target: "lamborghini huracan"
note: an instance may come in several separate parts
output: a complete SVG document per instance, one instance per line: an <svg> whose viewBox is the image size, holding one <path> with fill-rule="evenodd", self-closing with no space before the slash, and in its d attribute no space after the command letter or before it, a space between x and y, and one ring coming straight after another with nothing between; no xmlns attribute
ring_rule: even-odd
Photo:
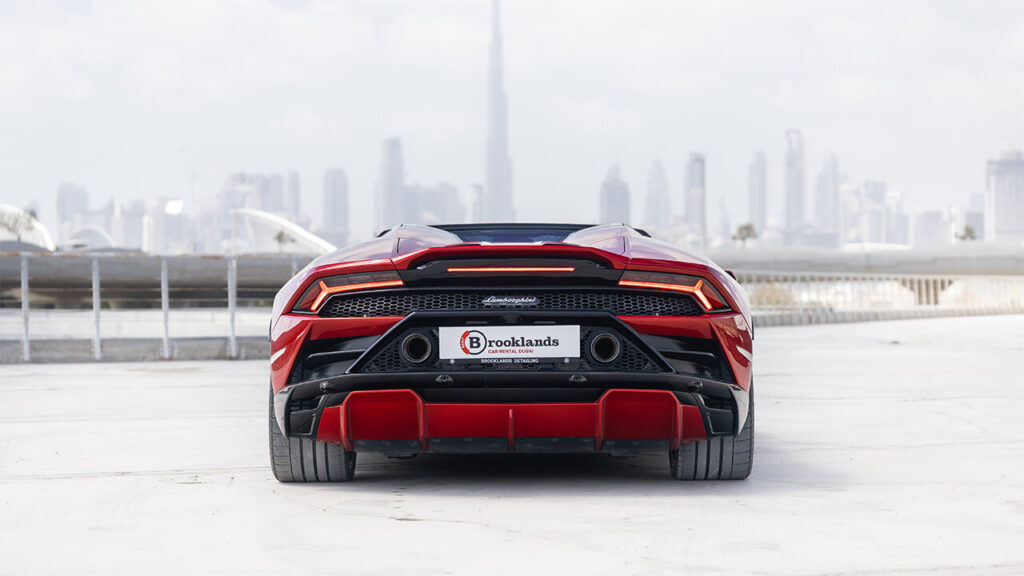
<svg viewBox="0 0 1024 576"><path fill-rule="evenodd" d="M373 452L408 458L421 453L603 453L620 456L657 452L667 454L671 476L681 480L744 479L751 473L754 440L751 315L745 292L731 275L703 257L651 238L646 232L625 225L521 224L464 224L431 226L401 225L367 241L317 258L284 285L274 300L271 330L269 429L272 470L278 481L332 482L352 480L358 453Z"/></svg>

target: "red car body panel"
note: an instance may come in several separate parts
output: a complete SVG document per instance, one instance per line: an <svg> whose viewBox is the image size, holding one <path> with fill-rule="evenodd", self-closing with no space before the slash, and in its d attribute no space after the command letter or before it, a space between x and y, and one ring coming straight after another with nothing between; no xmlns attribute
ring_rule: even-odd
<svg viewBox="0 0 1024 576"><path fill-rule="evenodd" d="M642 335L688 337L712 340L720 344L737 387L748 392L751 383L752 329L749 305L744 291L730 275L706 259L636 233L626 226L601 226L582 230L561 243L513 244L464 243L452 233L426 226L402 227L382 237L316 259L287 283L275 299L271 329L271 381L274 394L285 388L299 352L305 343L328 339L382 335L404 319L400 316L328 318L290 312L307 287L323 278L350 273L411 270L427 261L488 258L500 261L524 258L589 260L618 271L637 270L699 276L716 288L726 301L730 310L696 316L618 316L620 321ZM349 393L342 404L322 409L315 433L317 440L343 444L351 450L356 440L416 440L424 451L429 450L429 439L474 437L507 438L509 449L514 450L518 439L536 437L593 438L596 451L608 440L667 439L673 449L680 443L709 436L698 407L683 404L667 390L608 389L597 402L509 403L470 403L426 402L413 390L398 385L386 390L358 390Z"/></svg>
<svg viewBox="0 0 1024 576"><path fill-rule="evenodd" d="M341 405L325 409L317 436L318 441L342 443L351 451L356 440L419 441L422 451L428 451L430 438L506 438L511 452L519 438L594 438L594 450L600 451L605 440L669 439L672 450L682 441L706 438L700 413L696 407L680 405L673 393L662 390L609 390L595 403L426 403L411 389L390 390L352 392Z"/></svg>

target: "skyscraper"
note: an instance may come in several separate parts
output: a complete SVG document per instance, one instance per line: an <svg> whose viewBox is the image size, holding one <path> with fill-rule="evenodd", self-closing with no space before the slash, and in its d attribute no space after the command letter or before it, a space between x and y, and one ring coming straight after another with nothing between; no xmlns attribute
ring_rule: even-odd
<svg viewBox="0 0 1024 576"><path fill-rule="evenodd" d="M728 240L732 237L732 222L729 214L725 196L720 196L719 199L718 224L717 236L720 241L724 242Z"/></svg>
<svg viewBox="0 0 1024 576"><path fill-rule="evenodd" d="M909 216L903 211L903 205L902 194L897 190L887 188L885 200L887 228L886 229L886 242L892 244L903 244L905 245L909 243ZM982 228L975 229L980 233Z"/></svg>
<svg viewBox="0 0 1024 576"><path fill-rule="evenodd" d="M462 223L466 221L466 210L465 206L458 196L457 189L450 184L441 183L436 186L430 187L413 184L405 188L407 197L416 198L414 203L419 209L414 219L407 219L405 222L431 225L440 224Z"/></svg>
<svg viewBox="0 0 1024 576"><path fill-rule="evenodd" d="M229 249L235 251L232 241L237 231L235 224L234 211L241 208L269 210L268 176L252 173L240 172L229 175L225 180L218 194L216 207L201 224L198 229L199 237L198 242L206 252L219 252Z"/></svg>
<svg viewBox="0 0 1024 576"><path fill-rule="evenodd" d="M998 241L1020 242L1024 241L1024 152L1017 150L1004 153L1000 158L988 162L984 228L985 240Z"/></svg>
<svg viewBox="0 0 1024 576"><path fill-rule="evenodd" d="M612 165L609 170L600 190L600 204L599 219L600 223L630 223L630 209L629 186L621 179L619 165Z"/></svg>
<svg viewBox="0 0 1024 576"><path fill-rule="evenodd" d="M985 195L982 193L970 194L967 207L955 208L955 229L958 235L966 236L969 228L971 233L973 233L973 240L980 240L985 238L985 226L984 217ZM969 240L970 238L964 237L963 240Z"/></svg>
<svg viewBox="0 0 1024 576"><path fill-rule="evenodd" d="M840 178L838 161L835 155L830 155L823 165L817 177L815 189L815 226L819 232L838 233L839 229L839 192Z"/></svg>
<svg viewBox="0 0 1024 576"><path fill-rule="evenodd" d="M495 222L514 222L512 164L508 152L508 133L507 100L503 85L503 73L502 40L500 24L500 0L493 0L493 24L490 51L487 105L488 113L488 128L486 158L486 180L484 192L482 211L485 220Z"/></svg>
<svg viewBox="0 0 1024 576"><path fill-rule="evenodd" d="M376 231L391 228L402 223L407 209L404 191L404 166L401 143L397 137L383 141L381 159L375 190L375 208L376 212L375 225Z"/></svg>
<svg viewBox="0 0 1024 576"><path fill-rule="evenodd" d="M58 185L57 196L57 212L59 227L58 236L60 241L67 241L80 225L82 214L88 211L88 192L82 187L71 183L63 182Z"/></svg>
<svg viewBox="0 0 1024 576"><path fill-rule="evenodd" d="M787 149L785 163L785 216L784 221L785 235L789 242L794 242L804 226L805 220L805 157L804 144L801 132L796 129L791 129L786 132Z"/></svg>
<svg viewBox="0 0 1024 576"><path fill-rule="evenodd" d="M911 240L911 245L916 247L925 246L938 246L952 244L954 237L954 233L951 222L946 213L940 210L926 210L915 214L912 221Z"/></svg>
<svg viewBox="0 0 1024 576"><path fill-rule="evenodd" d="M199 251L195 231L196 222L187 216L184 211L185 201L179 198L164 196L160 196L149 211L149 217L152 224L151 238L148 242L147 251L162 254L179 254Z"/></svg>
<svg viewBox="0 0 1024 576"><path fill-rule="evenodd" d="M839 246L849 243L862 241L860 234L861 193L860 186L845 179L839 188Z"/></svg>
<svg viewBox="0 0 1024 576"><path fill-rule="evenodd" d="M113 217L111 218L109 231L117 246L125 248L131 248L144 250L149 248L147 235L147 218L144 200L134 200L127 203L121 204L115 203L113 207Z"/></svg>
<svg viewBox="0 0 1024 576"><path fill-rule="evenodd" d="M748 221L753 224L756 232L759 236L763 236L766 230L766 160L763 152L757 151L748 170L748 196L749 206Z"/></svg>
<svg viewBox="0 0 1024 576"><path fill-rule="evenodd" d="M684 218L689 232L698 238L701 251L706 248L707 233L705 156L698 153L691 153L687 164L686 171L684 192L685 196L685 209Z"/></svg>
<svg viewBox="0 0 1024 576"><path fill-rule="evenodd" d="M300 181L299 173L296 171L290 171L287 175L287 192L285 204L285 209L291 217L295 217L299 215L301 202Z"/></svg>
<svg viewBox="0 0 1024 576"><path fill-rule="evenodd" d="M865 180L862 184L860 215L860 238L863 243L883 243L887 241L886 234L888 227L888 212L886 208L887 186L885 182L874 180Z"/></svg>
<svg viewBox="0 0 1024 576"><path fill-rule="evenodd" d="M471 222L476 223L485 222L483 214L483 199L484 195L483 186L479 184L473 184L470 188L470 200L469 217Z"/></svg>
<svg viewBox="0 0 1024 576"><path fill-rule="evenodd" d="M349 224L348 211L348 183L346 173L340 169L329 169L324 173L323 186L323 237L337 246L342 246L348 243Z"/></svg>
<svg viewBox="0 0 1024 576"><path fill-rule="evenodd" d="M256 176L259 180L260 209L270 212L280 212L285 210L285 181L283 175L279 174L273 174L266 176Z"/></svg>
<svg viewBox="0 0 1024 576"><path fill-rule="evenodd" d="M655 160L652 164L648 175L644 225L660 232L667 232L671 215L669 195L667 179L664 167L660 160Z"/></svg>

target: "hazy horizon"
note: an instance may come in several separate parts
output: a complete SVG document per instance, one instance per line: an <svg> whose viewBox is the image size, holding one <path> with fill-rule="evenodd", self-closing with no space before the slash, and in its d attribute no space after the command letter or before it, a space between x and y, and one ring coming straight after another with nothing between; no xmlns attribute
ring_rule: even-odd
<svg viewBox="0 0 1024 576"><path fill-rule="evenodd" d="M758 149L768 157L769 217L780 215L785 129L800 128L806 144L808 197L824 157L836 153L841 170L855 180L880 179L902 193L909 208L943 207L985 190L985 162L1024 141L1024 4L1009 2L964 5L942 2L778 2L768 3L588 2L514 0L503 3L505 75L516 208L520 220L597 220L597 192L610 164L617 163L631 190L633 223L641 224L648 169L656 158L666 166L674 213L681 212L684 162L691 151L707 158L709 224L716 226L719 201L724 196L735 227L747 218L747 167ZM318 224L323 171L336 166L348 172L353 234L371 233L372 193L384 138L402 138L407 183L451 183L463 191L484 179L486 69L491 2L367 1L335 3L297 1L234 3L13 2L0 5L0 202L23 206L36 199L43 222L54 229L56 186L64 180L86 187L94 208L107 201L170 195L189 199L194 173L197 198L213 195L232 172L301 172L302 210Z"/></svg>

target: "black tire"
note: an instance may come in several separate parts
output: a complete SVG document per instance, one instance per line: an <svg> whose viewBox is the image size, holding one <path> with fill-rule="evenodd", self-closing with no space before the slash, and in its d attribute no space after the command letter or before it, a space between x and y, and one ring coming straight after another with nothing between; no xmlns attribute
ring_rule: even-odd
<svg viewBox="0 0 1024 576"><path fill-rule="evenodd" d="M273 405L273 395L271 392L269 424L269 439L272 470L276 479L282 482L341 482L350 480L354 477L356 453L347 451L343 445L316 441L311 438L297 437L285 438L274 416Z"/></svg>
<svg viewBox="0 0 1024 576"><path fill-rule="evenodd" d="M738 435L714 437L706 440L686 442L680 445L678 449L669 453L670 472L676 480L744 480L751 474L753 461L755 417L753 384L751 384L749 401L749 410L746 422Z"/></svg>

